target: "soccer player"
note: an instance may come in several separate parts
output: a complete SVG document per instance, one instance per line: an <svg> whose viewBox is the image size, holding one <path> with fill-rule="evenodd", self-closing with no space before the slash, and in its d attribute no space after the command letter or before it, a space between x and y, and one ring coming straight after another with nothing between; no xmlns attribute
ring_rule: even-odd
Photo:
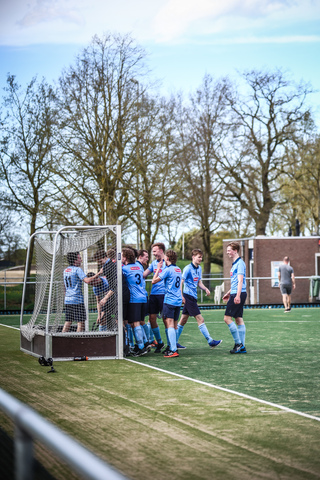
<svg viewBox="0 0 320 480"><path fill-rule="evenodd" d="M82 282L89 284L91 281L84 272L81 267L82 259L79 252L71 252L67 254L67 258L69 265L64 271L63 275L65 290L65 323L61 333L68 332L70 329L73 322L77 321L77 332L82 332L85 328L86 314L82 289Z"/></svg>
<svg viewBox="0 0 320 480"><path fill-rule="evenodd" d="M180 356L177 349L175 324L179 321L180 309L182 303L181 282L181 275L182 277L181 269L176 265L177 255L174 250L169 249L165 253L164 261L165 261L167 268L163 269L162 261L159 262L154 276L152 280L152 284L155 285L163 281L164 283L165 293L162 316L167 330L169 348L165 351L164 356L166 358L172 358Z"/></svg>
<svg viewBox="0 0 320 480"><path fill-rule="evenodd" d="M140 322L144 320L145 312L145 308L147 301L147 293L145 289L145 285L142 272L139 264L135 260L135 255L132 249L126 248L122 248L122 261L123 265L122 269L128 285L130 293L130 299L128 309L128 321L132 328L135 337L136 343L133 354L136 356L140 356L145 354L149 351L144 345L143 332Z"/></svg>
<svg viewBox="0 0 320 480"><path fill-rule="evenodd" d="M157 321L157 315L162 314L163 304L165 293L165 287L163 282L161 280L155 284L153 284L149 298L149 319L152 331L154 335L157 342L157 346L154 353L160 353L164 346L161 338L160 331ZM154 255L155 259L144 272L144 278L147 278L150 273L155 273L160 263L161 266L159 271L160 275L166 267L164 260L165 244L159 242L152 245L152 254Z"/></svg>
<svg viewBox="0 0 320 480"><path fill-rule="evenodd" d="M111 317L110 313L105 307L105 306L101 301L105 298L109 291L109 285L105 277L99 277L90 282L93 287L93 292L96 297L97 301L97 310L98 312L97 323L99 326L99 331L107 331L107 325L108 321ZM90 272L87 275L88 278L94 277L96 273Z"/></svg>
<svg viewBox="0 0 320 480"><path fill-rule="evenodd" d="M209 346L213 348L220 344L223 340L214 340L210 335L197 303L197 286L207 294L205 295L210 295L210 290L202 283L202 274L201 263L204 255L200 249L192 249L192 262L184 268L182 276L181 289L183 291L182 301L184 305L181 318L177 327L177 342L189 317L192 316L196 319L200 331L207 341Z"/></svg>
<svg viewBox="0 0 320 480"><path fill-rule="evenodd" d="M148 264L149 259L149 255L147 250L142 249L137 252L137 263L141 265L141 270L144 275L145 268ZM141 323L141 325L145 333L147 340L148 346L152 344L153 340L153 333L151 329L150 323L146 324L144 319ZM147 316L149 311L149 301L147 291L146 292L147 298L147 302L145 310L145 316ZM143 278L144 286L146 288L145 278L144 280Z"/></svg>
<svg viewBox="0 0 320 480"><path fill-rule="evenodd" d="M236 354L247 353L245 342L246 328L243 319L243 306L247 297L246 288L246 267L245 263L241 258L239 254L240 250L240 246L237 242L232 242L227 245L227 255L233 261L230 273L231 279L231 289L223 296L223 300L227 302L224 319L225 323L227 324L235 342L234 348L229 352L232 354ZM236 325L232 320L234 318L235 318Z"/></svg>
<svg viewBox="0 0 320 480"><path fill-rule="evenodd" d="M283 265L280 265L278 273L279 285L282 296L284 307L285 308L284 313L289 313L291 310L291 295L292 289L295 289L295 281L294 272L293 268L289 265L289 257L285 256L283 260Z"/></svg>

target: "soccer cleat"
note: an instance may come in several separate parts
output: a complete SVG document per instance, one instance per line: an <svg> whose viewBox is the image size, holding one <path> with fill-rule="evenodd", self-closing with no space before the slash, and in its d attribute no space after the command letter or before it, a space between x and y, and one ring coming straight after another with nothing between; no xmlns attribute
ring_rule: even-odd
<svg viewBox="0 0 320 480"><path fill-rule="evenodd" d="M284 313L288 313L292 310L290 309L286 309L285 308Z"/></svg>
<svg viewBox="0 0 320 480"><path fill-rule="evenodd" d="M177 343L177 349L185 349L188 347L184 346L180 345L182 344Z"/></svg>
<svg viewBox="0 0 320 480"><path fill-rule="evenodd" d="M211 349L215 348L217 346L222 343L222 340L211 340L213 341L209 342L209 347L210 345Z"/></svg>
<svg viewBox="0 0 320 480"><path fill-rule="evenodd" d="M169 350L168 351L164 356L166 358L168 358L179 357L179 353L176 351L172 352L174 351Z"/></svg>
<svg viewBox="0 0 320 480"><path fill-rule="evenodd" d="M147 350L149 353L151 350L151 344L148 342L147 341L144 345L144 346Z"/></svg>
<svg viewBox="0 0 320 480"><path fill-rule="evenodd" d="M231 354L236 354L241 353L240 350L242 349L240 348L244 346L240 343L241 344L235 344L233 349L231 350L230 351Z"/></svg>
<svg viewBox="0 0 320 480"><path fill-rule="evenodd" d="M158 344L158 342L154 339L150 344L151 348L156 348Z"/></svg>
<svg viewBox="0 0 320 480"><path fill-rule="evenodd" d="M162 343L158 343L154 351L154 353L161 353L162 348L163 350L164 345L163 341Z"/></svg>
<svg viewBox="0 0 320 480"><path fill-rule="evenodd" d="M166 354L170 351L170 348L168 344L167 346L161 353L165 355Z"/></svg>
<svg viewBox="0 0 320 480"><path fill-rule="evenodd" d="M246 347L243 345L242 346L240 349L240 352L238 353L247 353Z"/></svg>
<svg viewBox="0 0 320 480"><path fill-rule="evenodd" d="M148 353L148 351L145 347L142 349L139 348L138 345L135 345L135 346L131 354L133 355L131 356L138 357L144 355Z"/></svg>

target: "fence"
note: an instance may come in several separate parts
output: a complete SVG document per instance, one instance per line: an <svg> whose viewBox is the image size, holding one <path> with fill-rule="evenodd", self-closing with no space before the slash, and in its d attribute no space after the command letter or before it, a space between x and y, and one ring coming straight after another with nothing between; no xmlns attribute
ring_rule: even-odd
<svg viewBox="0 0 320 480"><path fill-rule="evenodd" d="M28 407L0 388L0 409L14 421L15 427L14 449L15 451L15 480L31 480L34 478L33 469L34 464L33 445L34 440L38 440L54 453L84 479L93 480L124 480L128 479L116 471L98 457L42 417L29 407Z"/></svg>
<svg viewBox="0 0 320 480"><path fill-rule="evenodd" d="M268 303L282 303L276 278L271 277L247 277L247 288L248 298L247 303L253 304ZM6 278L0 279L0 311L8 311L20 314L21 303L23 282L11 277L7 275ZM294 293L292 301L302 302L304 303L320 301L320 295L315 295L312 300L312 295L309 295L312 276L296 276L297 287L296 291L299 292L299 298ZM222 278L219 273L213 275L203 276L203 282L214 293L215 287L220 286L225 282L225 289L230 289L230 278ZM202 290L198 289L198 299L200 304L211 304L215 302L213 293L208 298ZM149 294L151 290L151 279L146 279L147 284L146 287ZM25 304L25 311L32 311L34 305L30 304ZM35 282L32 278L28 283L30 288L34 288Z"/></svg>

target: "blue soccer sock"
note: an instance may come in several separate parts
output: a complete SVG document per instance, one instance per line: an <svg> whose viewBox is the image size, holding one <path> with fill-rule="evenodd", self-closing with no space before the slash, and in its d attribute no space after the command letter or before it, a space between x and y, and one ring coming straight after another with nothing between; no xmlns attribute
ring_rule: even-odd
<svg viewBox="0 0 320 480"><path fill-rule="evenodd" d="M177 350L176 333L174 327L170 327L167 329L168 333L168 343L171 351L175 352Z"/></svg>
<svg viewBox="0 0 320 480"><path fill-rule="evenodd" d="M145 343L149 342L148 341L149 334L149 330L147 324L143 324L142 326L141 324L143 331L144 344Z"/></svg>
<svg viewBox="0 0 320 480"><path fill-rule="evenodd" d="M183 330L184 326L184 325L177 324L179 325L177 325L176 334L176 341L178 342L179 339Z"/></svg>
<svg viewBox="0 0 320 480"><path fill-rule="evenodd" d="M141 348L141 351L144 347L143 336L143 330L141 326L140 325L134 328L134 337L135 335L136 342L140 350Z"/></svg>
<svg viewBox="0 0 320 480"><path fill-rule="evenodd" d="M230 322L232 323L228 325L230 332L232 335L235 342L235 344L240 344L241 342L239 334L238 329L234 322Z"/></svg>
<svg viewBox="0 0 320 480"><path fill-rule="evenodd" d="M130 347L134 348L134 341L133 330L131 326L132 325L126 324L126 327L128 339Z"/></svg>
<svg viewBox="0 0 320 480"><path fill-rule="evenodd" d="M148 325L147 323L149 333L148 338L148 339L151 344L154 340L154 335L152 331L150 322L148 322Z"/></svg>
<svg viewBox="0 0 320 480"><path fill-rule="evenodd" d="M206 323L202 323L202 324L198 326L199 329L203 335L206 339L208 343L212 341L213 340L209 333L207 328L205 324Z"/></svg>
<svg viewBox="0 0 320 480"><path fill-rule="evenodd" d="M154 328L152 328L153 333L158 343L162 343L162 341L160 333L160 328L158 327Z"/></svg>
<svg viewBox="0 0 320 480"><path fill-rule="evenodd" d="M168 330L169 329L165 328L165 332L167 341L167 344L170 345L170 343L168 335Z"/></svg>
<svg viewBox="0 0 320 480"><path fill-rule="evenodd" d="M238 331L241 343L244 345L245 345L246 328L247 327L243 324L242 324L238 326Z"/></svg>

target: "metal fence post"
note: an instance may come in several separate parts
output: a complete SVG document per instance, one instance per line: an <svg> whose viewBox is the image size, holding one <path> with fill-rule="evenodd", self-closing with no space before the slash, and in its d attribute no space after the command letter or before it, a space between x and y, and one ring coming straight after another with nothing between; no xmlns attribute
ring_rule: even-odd
<svg viewBox="0 0 320 480"><path fill-rule="evenodd" d="M31 436L29 435L16 423L15 426L15 458L14 462L15 466L15 480L33 480L34 476L34 468L33 445L33 441Z"/></svg>

